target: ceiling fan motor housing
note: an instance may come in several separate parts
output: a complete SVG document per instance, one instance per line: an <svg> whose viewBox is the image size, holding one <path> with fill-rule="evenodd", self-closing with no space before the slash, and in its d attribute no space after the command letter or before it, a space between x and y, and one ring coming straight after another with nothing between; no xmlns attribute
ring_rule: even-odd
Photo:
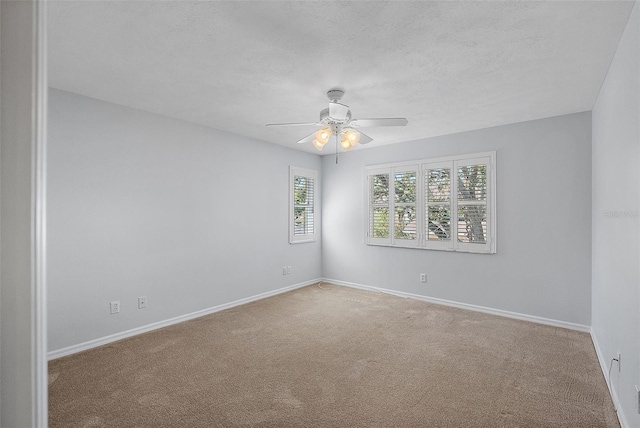
<svg viewBox="0 0 640 428"><path fill-rule="evenodd" d="M321 123L328 124L343 124L348 123L351 119L351 112L349 109L347 112L345 119L341 120L338 120L334 118L330 117L329 110L329 108L324 108L320 113L320 118L319 122Z"/></svg>

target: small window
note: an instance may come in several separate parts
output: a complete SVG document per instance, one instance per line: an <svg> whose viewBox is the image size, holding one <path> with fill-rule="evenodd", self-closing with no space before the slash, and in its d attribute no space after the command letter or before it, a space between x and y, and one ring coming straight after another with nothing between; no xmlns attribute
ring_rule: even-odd
<svg viewBox="0 0 640 428"><path fill-rule="evenodd" d="M290 167L290 210L289 243L296 243L316 241L316 226L315 222L316 216L316 195L317 175L316 171L294 167Z"/></svg>
<svg viewBox="0 0 640 428"><path fill-rule="evenodd" d="M416 162L374 166L365 168L367 186L368 208L366 239L367 244L482 253L495 253L496 222L495 217L495 152L425 160Z"/></svg>

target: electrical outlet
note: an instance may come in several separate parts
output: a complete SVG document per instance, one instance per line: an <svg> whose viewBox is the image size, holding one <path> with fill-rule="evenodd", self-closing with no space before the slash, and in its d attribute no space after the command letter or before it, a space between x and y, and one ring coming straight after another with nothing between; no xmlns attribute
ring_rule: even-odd
<svg viewBox="0 0 640 428"><path fill-rule="evenodd" d="M143 309L147 308L147 297L145 296L140 296L142 297L138 297L138 309Z"/></svg>
<svg viewBox="0 0 640 428"><path fill-rule="evenodd" d="M426 273L421 273L420 276L420 282L422 283L426 283L427 281L427 277Z"/></svg>
<svg viewBox="0 0 640 428"><path fill-rule="evenodd" d="M118 301L113 301L111 302L110 303L110 314L115 314L120 312L120 302Z"/></svg>
<svg viewBox="0 0 640 428"><path fill-rule="evenodd" d="M287 266L287 274L291 274L291 266Z"/></svg>
<svg viewBox="0 0 640 428"><path fill-rule="evenodd" d="M282 273L283 275L287 275L287 268L286 266L282 268Z"/></svg>

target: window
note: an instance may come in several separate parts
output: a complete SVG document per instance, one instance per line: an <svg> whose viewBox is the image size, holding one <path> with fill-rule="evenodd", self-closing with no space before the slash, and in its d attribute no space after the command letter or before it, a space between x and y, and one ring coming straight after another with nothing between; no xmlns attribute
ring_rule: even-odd
<svg viewBox="0 0 640 428"><path fill-rule="evenodd" d="M389 173L374 173L369 176L369 229L368 234L372 242L386 243L390 238L389 209L390 205L389 193L390 195Z"/></svg>
<svg viewBox="0 0 640 428"><path fill-rule="evenodd" d="M395 170L393 174L393 189L394 199L393 203L394 221L393 227L395 240L400 240L415 241L417 237L416 208L417 194L416 181L417 173L414 168L409 170Z"/></svg>
<svg viewBox="0 0 640 428"><path fill-rule="evenodd" d="M495 253L495 152L469 155L425 160L414 162L374 166L365 168L368 206L366 244L481 253Z"/></svg>
<svg viewBox="0 0 640 428"><path fill-rule="evenodd" d="M417 212L418 192L418 172L417 165L403 165L396 167L376 169L371 169L368 178L368 190L369 210L367 235L370 243L384 245L402 242L401 246L416 246L418 242Z"/></svg>
<svg viewBox="0 0 640 428"><path fill-rule="evenodd" d="M293 167L290 167L290 213L289 236L289 243L296 243L316 241L316 230L315 221L316 207L315 203L316 191L317 175L316 171Z"/></svg>

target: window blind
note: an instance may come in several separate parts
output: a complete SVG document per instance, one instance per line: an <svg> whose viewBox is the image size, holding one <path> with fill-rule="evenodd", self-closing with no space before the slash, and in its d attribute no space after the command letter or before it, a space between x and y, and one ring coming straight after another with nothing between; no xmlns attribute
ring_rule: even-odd
<svg viewBox="0 0 640 428"><path fill-rule="evenodd" d="M294 236L296 236L312 234L314 229L314 180L308 177L295 175L294 178Z"/></svg>
<svg viewBox="0 0 640 428"><path fill-rule="evenodd" d="M317 194L317 175L316 171L295 167L290 167L290 202L289 243L297 243L315 241L317 236L316 226Z"/></svg>

